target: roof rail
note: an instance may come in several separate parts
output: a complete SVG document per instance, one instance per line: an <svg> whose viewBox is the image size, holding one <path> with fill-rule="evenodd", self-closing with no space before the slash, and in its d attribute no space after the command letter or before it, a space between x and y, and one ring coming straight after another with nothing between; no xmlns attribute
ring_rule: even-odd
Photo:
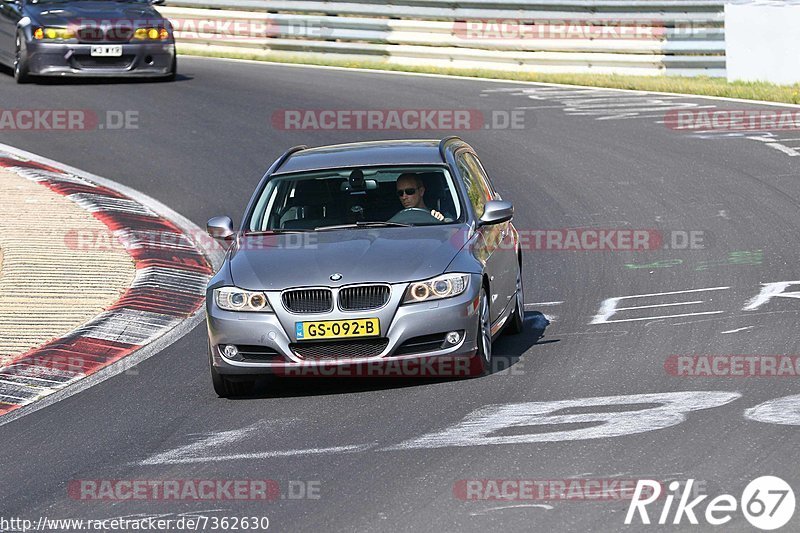
<svg viewBox="0 0 800 533"><path fill-rule="evenodd" d="M446 159L445 154L445 150L446 144L452 141L464 141L458 136L448 136L443 138L439 143L438 149L441 157L444 161Z"/></svg>
<svg viewBox="0 0 800 533"><path fill-rule="evenodd" d="M299 151L303 150L308 149L308 145L298 145L290 148L283 153L275 162L272 167L268 170L267 174L271 174L278 170L286 161L290 156Z"/></svg>

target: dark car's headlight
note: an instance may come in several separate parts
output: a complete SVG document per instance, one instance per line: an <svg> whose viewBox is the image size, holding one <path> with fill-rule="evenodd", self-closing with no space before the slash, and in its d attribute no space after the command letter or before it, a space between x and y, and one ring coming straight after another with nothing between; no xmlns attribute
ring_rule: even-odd
<svg viewBox="0 0 800 533"><path fill-rule="evenodd" d="M214 289L214 299L217 306L223 310L232 311L255 312L272 312L265 293L256 291L250 291L233 287L223 287Z"/></svg>
<svg viewBox="0 0 800 533"><path fill-rule="evenodd" d="M134 31L133 40L168 40L170 36L169 31L163 27L145 27L141 28L138 28Z"/></svg>
<svg viewBox="0 0 800 533"><path fill-rule="evenodd" d="M33 35L34 39L39 40L65 40L74 39L76 35L74 30L69 28L39 27L34 30Z"/></svg>
<svg viewBox="0 0 800 533"><path fill-rule="evenodd" d="M444 274L428 280L414 282L410 284L403 299L403 303L413 303L453 297L461 294L467 289L469 281L470 274L452 273L450 274Z"/></svg>

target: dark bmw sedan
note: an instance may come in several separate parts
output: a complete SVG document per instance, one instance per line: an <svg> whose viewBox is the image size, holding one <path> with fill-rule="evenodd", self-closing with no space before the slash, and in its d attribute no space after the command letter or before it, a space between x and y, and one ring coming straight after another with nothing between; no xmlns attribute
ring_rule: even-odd
<svg viewBox="0 0 800 533"><path fill-rule="evenodd" d="M212 380L217 393L224 397L247 392L257 374L298 375L443 376L480 375L492 369L492 340L503 330L519 333L523 324L522 258L517 231L511 222L513 206L499 197L472 147L460 139L452 137L439 141L383 141L290 150L274 163L255 190L238 231L234 231L230 217L217 217L208 222L209 234L230 243L225 262L207 288L207 317Z"/></svg>
<svg viewBox="0 0 800 533"><path fill-rule="evenodd" d="M174 36L171 24L150 5L164 2L161 0L24 0L0 0L0 62L12 68L17 82L24 83L37 76L134 77L153 77L171 80L175 78L177 65Z"/></svg>

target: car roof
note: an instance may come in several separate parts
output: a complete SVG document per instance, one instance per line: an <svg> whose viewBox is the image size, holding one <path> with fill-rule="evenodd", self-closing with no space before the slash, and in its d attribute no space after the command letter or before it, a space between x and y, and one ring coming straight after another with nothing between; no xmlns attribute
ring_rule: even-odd
<svg viewBox="0 0 800 533"><path fill-rule="evenodd" d="M333 145L306 149L295 152L275 171L274 175L323 169L374 166L433 165L445 165L439 150L440 140L392 140L390 141L375 141Z"/></svg>

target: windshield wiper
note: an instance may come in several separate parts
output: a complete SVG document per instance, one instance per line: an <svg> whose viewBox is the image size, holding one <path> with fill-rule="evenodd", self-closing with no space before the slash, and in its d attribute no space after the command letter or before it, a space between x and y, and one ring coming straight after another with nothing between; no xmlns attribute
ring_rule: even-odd
<svg viewBox="0 0 800 533"><path fill-rule="evenodd" d="M358 221L354 223L346 224L325 226L315 227L315 231L333 230L342 229L380 227L409 227L414 226L411 224L395 222L365 221Z"/></svg>
<svg viewBox="0 0 800 533"><path fill-rule="evenodd" d="M414 225L412 224L404 223L388 221L357 221L355 224L360 227L410 227Z"/></svg>
<svg viewBox="0 0 800 533"><path fill-rule="evenodd" d="M273 230L253 231L245 232L242 236L248 236L269 235L273 234L296 233L302 233L309 232L312 230L298 229L271 229Z"/></svg>

